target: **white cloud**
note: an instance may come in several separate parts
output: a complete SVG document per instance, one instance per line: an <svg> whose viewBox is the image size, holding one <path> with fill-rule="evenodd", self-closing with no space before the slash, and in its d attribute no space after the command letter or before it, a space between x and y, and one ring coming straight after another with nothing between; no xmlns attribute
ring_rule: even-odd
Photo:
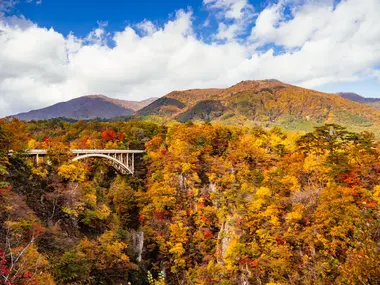
<svg viewBox="0 0 380 285"><path fill-rule="evenodd" d="M1 0L0 3L0 16L2 16L12 8L14 7L16 1L14 0Z"/></svg>
<svg viewBox="0 0 380 285"><path fill-rule="evenodd" d="M42 4L42 0L0 0L0 17L4 16L7 13L11 12L14 7L19 3L22 2L31 3L36 5L40 5Z"/></svg>
<svg viewBox="0 0 380 285"><path fill-rule="evenodd" d="M113 34L107 33L107 27L101 25L82 39L72 34L66 37L52 29L42 28L22 18L3 18L0 22L0 116L7 115L40 107L87 94L104 94L116 98L140 100L153 96L161 96L173 90L192 88L225 87L243 80L273 78L307 87L317 87L323 84L359 80L365 78L380 78L380 72L376 67L380 66L380 20L378 16L380 0L348 0L340 3L334 8L330 2L314 1L294 6L290 18L284 14L284 4L266 7L258 16L252 39L244 43L234 39L237 22L239 13L228 5L224 10L226 17L233 17L231 24L220 25L218 33L226 33L227 42L206 43L198 38L193 23L193 12L178 11L174 19L161 26L145 21ZM254 49L269 43L283 47L283 53L277 53L272 49L261 51ZM115 43L111 46L106 44L111 40Z"/></svg>
<svg viewBox="0 0 380 285"><path fill-rule="evenodd" d="M142 22L137 24L136 26L139 30L143 32L144 35L152 35L155 31L156 33L157 29L155 25L150 21L146 20L145 20Z"/></svg>
<svg viewBox="0 0 380 285"><path fill-rule="evenodd" d="M203 0L203 3L208 10L213 14L214 14L219 22L217 34L215 36L216 39L223 40L232 41L246 31L248 26L255 15L253 6L246 0Z"/></svg>
<svg viewBox="0 0 380 285"><path fill-rule="evenodd" d="M248 2L247 0L203 0L204 5L205 5L210 9L215 9L220 10L224 17L231 19L238 19L242 18L244 14L244 10L249 9L251 6Z"/></svg>

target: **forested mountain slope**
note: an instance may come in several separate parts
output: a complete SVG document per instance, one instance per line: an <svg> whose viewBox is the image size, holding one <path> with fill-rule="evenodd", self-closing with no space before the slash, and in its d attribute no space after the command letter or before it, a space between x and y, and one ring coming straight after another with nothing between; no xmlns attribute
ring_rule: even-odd
<svg viewBox="0 0 380 285"><path fill-rule="evenodd" d="M200 284L204 285L285 284L380 284L379 260L380 146L371 133L356 134L334 124L324 125L305 135L290 134L278 128L269 129L187 123L174 124L169 127L138 121L106 123L81 121L74 124L57 120L24 123L14 119L1 119L0 125L0 284L114 284L151 285ZM105 161L94 159L72 162L69 148L146 149L145 156L136 156L135 175L123 176L118 174ZM21 154L27 148L47 149L49 161L41 159L38 166ZM7 155L8 149L15 150L12 158Z"/></svg>
<svg viewBox="0 0 380 285"><path fill-rule="evenodd" d="M264 80L262 81L244 81L226 89L198 89L172 92L137 112L143 116L151 116L172 119L182 122L195 120L216 122L229 125L260 126L269 127L280 126L286 129L311 131L313 126L329 123L337 123L348 127L352 130L359 131L365 130L374 132L380 137L380 111L366 105L357 103L344 99L337 95L324 93L289 85L276 80Z"/></svg>

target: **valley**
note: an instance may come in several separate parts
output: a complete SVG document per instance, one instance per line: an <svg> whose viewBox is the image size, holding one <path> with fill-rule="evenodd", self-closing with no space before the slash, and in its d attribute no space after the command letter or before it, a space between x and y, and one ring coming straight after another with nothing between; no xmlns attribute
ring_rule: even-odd
<svg viewBox="0 0 380 285"><path fill-rule="evenodd" d="M190 122L164 125L143 121L111 122L87 121L69 122L58 119L24 122L14 118L0 119L0 242L1 280L12 280L13 284L31 283L38 284L131 284L135 285L194 284L312 284L320 283L349 284L375 284L379 282L379 248L378 221L380 189L380 142L369 132L355 133L335 124L325 124L302 134L287 132L277 127L268 129ZM120 172L104 159L90 156L76 161L72 149L84 152L124 152L130 150L145 150L144 154L135 156L133 174ZM31 149L45 153L38 162L22 153Z"/></svg>

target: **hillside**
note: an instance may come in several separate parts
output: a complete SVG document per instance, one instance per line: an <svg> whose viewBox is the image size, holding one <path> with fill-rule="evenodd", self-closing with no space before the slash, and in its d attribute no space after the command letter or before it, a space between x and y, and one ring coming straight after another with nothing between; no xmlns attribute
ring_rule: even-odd
<svg viewBox="0 0 380 285"><path fill-rule="evenodd" d="M355 102L367 104L376 108L380 110L380 98L367 98L362 96L355 93L345 92L340 92L336 94L339 95L341 97Z"/></svg>
<svg viewBox="0 0 380 285"><path fill-rule="evenodd" d="M359 131L368 130L380 135L380 112L369 106L350 101L333 94L329 94L294 86L275 80L264 80L260 81L244 81L225 89L197 89L172 92L161 98L136 113L143 116L158 116L183 122L193 120L218 122L229 125L264 126L264 127L279 126L291 130L302 130L311 131L313 126L325 123L337 123L348 127L352 130Z"/></svg>
<svg viewBox="0 0 380 285"><path fill-rule="evenodd" d="M0 119L0 272L0 284L74 285L78 284L137 285L201 285L360 284L380 284L379 264L380 160L380 143L367 133L353 133L338 125L326 124L305 135L286 132L277 128L271 129L223 126L215 124L176 124L164 126L144 121L102 122L81 121L73 123L56 120L22 122L14 118ZM103 157L84 158L73 162L69 149L144 149L145 153L134 156L134 175L123 175L117 171L118 167ZM34 164L35 157L22 155L27 148L47 149L47 157L39 157L39 165ZM12 156L7 156L9 148L14 151ZM2 281L12 279L12 283Z"/></svg>
<svg viewBox="0 0 380 285"><path fill-rule="evenodd" d="M140 109L153 102L157 98L151 98L141 101L128 101L110 98L103 95L90 95L73 99L69 101L60 103L44 108L25 113L21 113L13 116L23 120L38 120L62 117L79 120L85 119L104 118L110 118L120 116L126 116L131 115Z"/></svg>

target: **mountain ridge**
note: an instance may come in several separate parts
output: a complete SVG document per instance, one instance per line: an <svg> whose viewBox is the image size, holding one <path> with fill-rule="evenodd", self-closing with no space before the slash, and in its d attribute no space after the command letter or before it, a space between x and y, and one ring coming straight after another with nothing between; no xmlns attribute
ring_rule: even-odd
<svg viewBox="0 0 380 285"><path fill-rule="evenodd" d="M146 119L164 123L172 120L180 122L196 121L211 122L228 125L272 127L278 126L288 130L309 131L315 126L327 123L336 123L347 127L354 131L370 131L380 137L380 110L376 110L377 99L369 99L353 93L337 93L333 94L321 92L292 85L273 79L265 80L245 80L226 88L218 88L175 90L159 98L151 98L141 101L128 101L110 98L104 95L87 95L40 109L18 114L14 116L22 120L36 120L62 117L79 120L100 118L105 119L115 119L127 116L132 116L137 119Z"/></svg>
<svg viewBox="0 0 380 285"><path fill-rule="evenodd" d="M380 110L380 98L372 98L364 97L356 93L350 92L338 92L337 95L348 100L369 105L374 107Z"/></svg>
<svg viewBox="0 0 380 285"><path fill-rule="evenodd" d="M33 120L52 119L50 118L64 117L70 119L82 120L83 119L93 119L98 118L107 119L120 116L127 116L132 115L137 111L153 102L156 98L152 97L141 101L130 101L111 98L101 94L97 94L95 95L89 95L83 96L66 101L57 103L47 107L13 115L10 117L15 117L25 121Z"/></svg>
<svg viewBox="0 0 380 285"><path fill-rule="evenodd" d="M335 123L347 126L355 131L370 131L380 135L380 111L371 106L364 104L350 101L336 94L325 93L284 83L274 79L267 80L246 80L224 89L194 89L171 92L138 111L137 115L148 117L160 117L166 120L173 120L182 122L193 121L207 121L230 125L238 125L272 127L279 126L287 129L309 131L315 126L325 123Z"/></svg>

